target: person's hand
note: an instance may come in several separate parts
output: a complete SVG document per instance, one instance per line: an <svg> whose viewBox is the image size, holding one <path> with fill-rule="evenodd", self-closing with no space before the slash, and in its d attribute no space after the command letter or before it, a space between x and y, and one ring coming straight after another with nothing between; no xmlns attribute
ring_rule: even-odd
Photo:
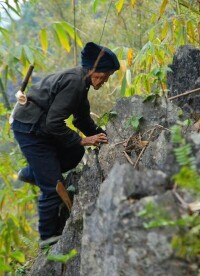
<svg viewBox="0 0 200 276"><path fill-rule="evenodd" d="M83 138L80 143L83 146L100 146L102 142L103 143L108 143L108 141L107 136L103 133L99 133L101 134L96 134L96 135Z"/></svg>

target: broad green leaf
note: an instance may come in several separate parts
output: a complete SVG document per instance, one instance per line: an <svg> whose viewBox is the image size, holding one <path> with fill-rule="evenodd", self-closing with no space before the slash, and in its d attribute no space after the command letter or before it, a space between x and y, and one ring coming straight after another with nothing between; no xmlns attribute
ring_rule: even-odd
<svg viewBox="0 0 200 276"><path fill-rule="evenodd" d="M46 29L42 29L40 32L40 40L41 44L44 54L48 53L47 52L48 46L48 42L47 33Z"/></svg>
<svg viewBox="0 0 200 276"><path fill-rule="evenodd" d="M77 251L78 250L75 249L71 250L69 254L63 255L50 255L46 258L49 260L58 262L65 263L77 255Z"/></svg>
<svg viewBox="0 0 200 276"><path fill-rule="evenodd" d="M23 46L21 49L20 57L20 61L25 65L27 60L24 48Z"/></svg>
<svg viewBox="0 0 200 276"><path fill-rule="evenodd" d="M183 26L179 26L179 28L177 40L177 45L179 46L180 45L184 45L185 43L185 37L186 39L185 34L185 27Z"/></svg>
<svg viewBox="0 0 200 276"><path fill-rule="evenodd" d="M109 119L109 115L106 111L106 113L104 113L101 117L96 120L97 124L99 127L106 126L108 123Z"/></svg>
<svg viewBox="0 0 200 276"><path fill-rule="evenodd" d="M126 79L126 74L125 74L122 81L121 89L120 93L122 97L123 95L124 97L126 88L127 84Z"/></svg>
<svg viewBox="0 0 200 276"><path fill-rule="evenodd" d="M23 48L26 56L30 64L34 64L34 57L31 49L26 45L24 45Z"/></svg>
<svg viewBox="0 0 200 276"><path fill-rule="evenodd" d="M70 46L69 41L67 35L65 31L60 23L56 23L54 24L55 30L56 32L60 41L61 45L65 48L67 52L70 52Z"/></svg>
<svg viewBox="0 0 200 276"><path fill-rule="evenodd" d="M110 115L113 117L118 115L119 114L115 111L110 111L109 114Z"/></svg>
<svg viewBox="0 0 200 276"><path fill-rule="evenodd" d="M61 24L64 30L68 33L71 38L75 39L75 32L73 27L68 23L64 21L62 21ZM81 47L83 47L82 41L81 40L76 31L76 40L77 44Z"/></svg>
<svg viewBox="0 0 200 276"><path fill-rule="evenodd" d="M93 0L93 9L94 13L96 13L97 5L99 4L100 0ZM101 0L101 2L104 2L108 0L106 0Z"/></svg>
<svg viewBox="0 0 200 276"><path fill-rule="evenodd" d="M25 262L25 255L20 251L16 251L11 253L11 257L18 261L18 262L23 263Z"/></svg>
<svg viewBox="0 0 200 276"><path fill-rule="evenodd" d="M157 98L157 94L151 94L147 96L146 96L143 101L144 103L147 102L152 102Z"/></svg>
<svg viewBox="0 0 200 276"><path fill-rule="evenodd" d="M161 41L162 41L166 38L168 31L168 22L166 21L162 29L161 34Z"/></svg>
<svg viewBox="0 0 200 276"><path fill-rule="evenodd" d="M124 49L122 46L118 52L118 58L119 60L123 59Z"/></svg>
<svg viewBox="0 0 200 276"><path fill-rule="evenodd" d="M169 0L163 0L163 1L160 8L159 19L161 18L166 9L166 7L169 2Z"/></svg>
<svg viewBox="0 0 200 276"><path fill-rule="evenodd" d="M119 1L115 4L118 14L120 13L124 4L124 0L117 0Z"/></svg>
<svg viewBox="0 0 200 276"><path fill-rule="evenodd" d="M138 117L133 118L135 117L132 117L131 122L131 124L134 130L138 130L140 122L140 119L143 117L141 116L136 116Z"/></svg>
<svg viewBox="0 0 200 276"><path fill-rule="evenodd" d="M2 27L0 27L0 33L4 36L5 40L9 43L11 43L11 36L10 38L11 34L7 29L6 29Z"/></svg>
<svg viewBox="0 0 200 276"><path fill-rule="evenodd" d="M93 10L95 14L96 13L97 5L99 1L100 0L94 0L93 6Z"/></svg>
<svg viewBox="0 0 200 276"><path fill-rule="evenodd" d="M187 32L189 36L190 41L193 43L194 43L195 39L195 35L194 28L192 22L193 21L188 21L187 24Z"/></svg>
<svg viewBox="0 0 200 276"><path fill-rule="evenodd" d="M154 28L152 28L149 33L149 40L152 41L153 41L155 32L154 33Z"/></svg>
<svg viewBox="0 0 200 276"><path fill-rule="evenodd" d="M0 259L0 271L3 272L8 272L12 270L12 267L4 263L3 260Z"/></svg>

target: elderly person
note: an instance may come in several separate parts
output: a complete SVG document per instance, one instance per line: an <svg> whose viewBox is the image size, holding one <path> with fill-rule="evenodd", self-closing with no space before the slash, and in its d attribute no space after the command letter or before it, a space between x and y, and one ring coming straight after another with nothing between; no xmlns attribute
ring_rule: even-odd
<svg viewBox="0 0 200 276"><path fill-rule="evenodd" d="M105 83L114 72L119 69L119 62L115 54L108 48L89 42L85 46L81 53L82 66L51 74L47 76L29 90L27 96L27 102L24 106L18 103L14 110L12 128L16 139L28 163L27 167L22 169L19 173L19 179L25 182L34 183L39 186L41 193L38 201L39 221L39 230L41 241L41 246L54 243L58 240L59 236L62 232L64 225L61 221L59 209L62 201L56 190L57 180L63 180L62 173L76 167L81 160L84 154L84 146L96 146L100 144L108 142L106 134L102 129L97 126L90 116L90 107L88 99L88 92L91 84L96 91ZM85 136L85 138L80 137L78 133L74 131L67 126L65 121L70 115L74 115L73 123Z"/></svg>

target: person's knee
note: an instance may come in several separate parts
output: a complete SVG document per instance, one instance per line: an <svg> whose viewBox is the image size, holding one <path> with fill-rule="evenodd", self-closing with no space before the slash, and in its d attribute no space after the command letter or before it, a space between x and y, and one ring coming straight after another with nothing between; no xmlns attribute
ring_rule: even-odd
<svg viewBox="0 0 200 276"><path fill-rule="evenodd" d="M69 149L65 156L62 156L61 163L61 171L64 172L65 172L74 168L79 164L84 155L85 151L84 147L80 145L76 145L76 146Z"/></svg>
<svg viewBox="0 0 200 276"><path fill-rule="evenodd" d="M84 155L85 153L85 148L83 146L79 146L81 147L80 150L81 160Z"/></svg>

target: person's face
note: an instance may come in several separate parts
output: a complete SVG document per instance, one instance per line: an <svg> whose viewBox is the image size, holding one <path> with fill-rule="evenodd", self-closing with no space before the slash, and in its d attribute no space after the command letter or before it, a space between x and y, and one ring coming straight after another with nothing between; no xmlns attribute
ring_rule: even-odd
<svg viewBox="0 0 200 276"><path fill-rule="evenodd" d="M107 82L110 76L111 75L115 72L113 71L109 72L93 72L90 77L91 77L91 83L95 90L97 90L106 82Z"/></svg>

